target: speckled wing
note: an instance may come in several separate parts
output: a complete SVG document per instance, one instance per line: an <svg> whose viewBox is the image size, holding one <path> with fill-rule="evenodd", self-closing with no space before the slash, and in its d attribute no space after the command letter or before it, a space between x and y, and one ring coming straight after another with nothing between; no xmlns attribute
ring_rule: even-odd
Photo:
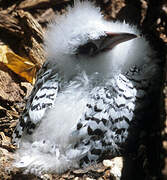
<svg viewBox="0 0 167 180"><path fill-rule="evenodd" d="M76 130L73 134L77 137L81 137L79 141L74 147L77 149L87 149L87 153L81 160L81 166L84 166L94 161L99 161L104 155L111 152L112 156L119 155L119 151L120 144L124 143L128 135L128 130L130 122L132 121L135 107L136 94L136 90L133 85L125 76L120 74L120 75L111 80L109 84L104 87L97 87L92 90L90 94L91 98L90 102L88 102L85 112L77 125Z"/></svg>
<svg viewBox="0 0 167 180"><path fill-rule="evenodd" d="M140 123L142 120L143 116L140 116L141 113L145 112L149 106L148 102L145 102L146 96L148 89L149 83L147 79L140 79L140 81L134 80L138 78L135 76L132 81L124 75L120 74L111 80L109 85L105 87L97 87L92 90L91 95L91 101L87 105L86 112L85 112L77 125L76 130L73 134L77 137L81 137L79 142L74 147L77 149L81 149L88 150L84 157L80 160L81 166L89 165L92 161L98 161L107 154L111 154L112 157L118 155L122 154L123 147L128 138L131 138L130 129L128 128L132 128L132 122L136 123L136 119ZM141 90L141 86L146 89ZM129 71L130 75L133 74Z"/></svg>
<svg viewBox="0 0 167 180"><path fill-rule="evenodd" d="M21 116L20 117L19 121L13 134L13 138L12 142L17 144L19 139L22 136L23 132L28 134L32 134L34 129L39 123L43 117L47 109L52 107L55 101L57 95L58 89L58 84L59 80L58 75L53 68L49 68L49 63L45 62L43 66L38 73L36 82L31 94L28 100L25 108Z"/></svg>

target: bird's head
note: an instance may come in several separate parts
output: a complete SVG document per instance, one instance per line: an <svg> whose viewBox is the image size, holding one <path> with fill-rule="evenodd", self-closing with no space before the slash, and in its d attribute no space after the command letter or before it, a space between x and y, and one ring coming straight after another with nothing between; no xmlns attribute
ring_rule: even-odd
<svg viewBox="0 0 167 180"><path fill-rule="evenodd" d="M112 73L122 69L123 68L133 61L131 56L134 49L137 51L138 47L134 48L134 43L138 38L136 38L139 33L136 28L129 25L125 23L115 22L109 22L104 19L99 9L93 4L88 1L83 2L77 1L74 6L67 9L67 13L61 16L55 17L55 21L50 25L46 34L45 42L46 50L48 57L52 62L56 62L56 65L60 66L65 71L74 73L76 69L80 69L85 71L89 73L101 73L106 74L107 72ZM138 56L138 51L135 55Z"/></svg>

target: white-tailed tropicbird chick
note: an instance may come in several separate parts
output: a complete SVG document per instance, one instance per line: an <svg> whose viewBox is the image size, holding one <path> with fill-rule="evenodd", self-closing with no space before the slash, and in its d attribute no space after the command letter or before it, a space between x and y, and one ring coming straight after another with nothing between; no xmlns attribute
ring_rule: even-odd
<svg viewBox="0 0 167 180"><path fill-rule="evenodd" d="M16 155L15 167L23 168L26 173L33 173L37 175L48 172L54 172L61 173L69 169L83 167L98 162L108 155L112 157L123 153L131 133L130 128L133 122L140 121L144 108L149 106L148 98L153 89L153 83L155 83L158 71L157 59L155 53L150 46L144 37L139 37L140 32L135 27L125 23L117 22L109 22L103 19L99 9L93 4L87 1L84 2L76 1L74 7L69 7L67 13L56 18L56 22L52 23L48 28L45 39L45 47L47 55L47 59L43 66L40 70L37 77L36 83L27 103L27 104L13 135L13 142L19 146Z"/></svg>

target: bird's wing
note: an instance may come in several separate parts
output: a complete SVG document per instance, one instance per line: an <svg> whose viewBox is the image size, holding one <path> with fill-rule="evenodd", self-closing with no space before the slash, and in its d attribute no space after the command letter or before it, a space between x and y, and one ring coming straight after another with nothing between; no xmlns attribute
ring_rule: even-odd
<svg viewBox="0 0 167 180"><path fill-rule="evenodd" d="M52 107L54 104L57 95L58 89L59 79L58 75L53 68L48 68L49 64L46 62L40 70L37 76L37 80L30 96L28 100L25 108L21 116L20 117L19 121L13 134L13 143L17 143L19 138L22 136L23 132L25 132L28 134L32 134L37 124L40 122L44 115L47 109Z"/></svg>

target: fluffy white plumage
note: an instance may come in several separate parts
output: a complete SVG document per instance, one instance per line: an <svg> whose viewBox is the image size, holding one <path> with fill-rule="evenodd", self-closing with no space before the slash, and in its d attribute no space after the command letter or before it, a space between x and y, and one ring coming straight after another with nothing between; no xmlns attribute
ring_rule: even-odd
<svg viewBox="0 0 167 180"><path fill-rule="evenodd" d="M24 168L24 171L39 175L46 172L56 172L60 173L71 168L77 168L93 162L99 161L104 153L108 152L114 156L119 153L119 145L125 142L128 136L128 132L129 122L136 117L134 113L136 107L140 106L137 99L138 97L142 99L148 93L142 90L140 87L147 87L150 82L156 75L157 68L155 54L144 37L140 37L124 42L119 43L110 50L103 51L93 55L78 53L78 48L83 46L89 41L94 42L100 49L101 37L106 38L106 32L119 33L129 33L139 36L140 32L135 27L125 23L115 22L107 22L100 13L100 9L96 7L91 3L87 1L83 2L77 1L73 7L68 8L67 14L57 17L55 22L50 25L46 34L45 45L47 56L47 60L43 67L39 72L37 81L23 114L13 136L14 141L22 136L19 147L15 164L17 167ZM86 156L88 160L84 160Z"/></svg>
<svg viewBox="0 0 167 180"><path fill-rule="evenodd" d="M48 58L53 59L53 63L57 63L63 68L65 73L70 73L74 72L74 67L77 67L72 56L71 58L68 54L73 54L78 47L78 46L86 43L88 39L98 39L98 37L105 35L105 32L125 32L135 34L140 36L140 32L136 28L135 26L120 22L113 22L104 20L99 8L88 2L81 3L77 1L75 4L74 8L69 8L68 13L56 18L56 22L50 25L45 41ZM114 49L114 51L110 51L104 54L99 55L98 57L94 57L97 61L86 59L82 59L78 62L79 66L83 65L83 67L86 71L93 72L99 72L105 75L108 73L119 73L123 71L127 71L129 68L129 66L146 63L150 61L149 55L153 53L147 41L142 37L137 38L132 40L134 41L129 41L118 44ZM141 58L141 52L143 53L142 56L146 58ZM62 54L65 56L62 59ZM54 60L53 57L57 57ZM112 61L110 60L112 57ZM100 60L103 59L103 61ZM98 64L98 66L95 65Z"/></svg>

